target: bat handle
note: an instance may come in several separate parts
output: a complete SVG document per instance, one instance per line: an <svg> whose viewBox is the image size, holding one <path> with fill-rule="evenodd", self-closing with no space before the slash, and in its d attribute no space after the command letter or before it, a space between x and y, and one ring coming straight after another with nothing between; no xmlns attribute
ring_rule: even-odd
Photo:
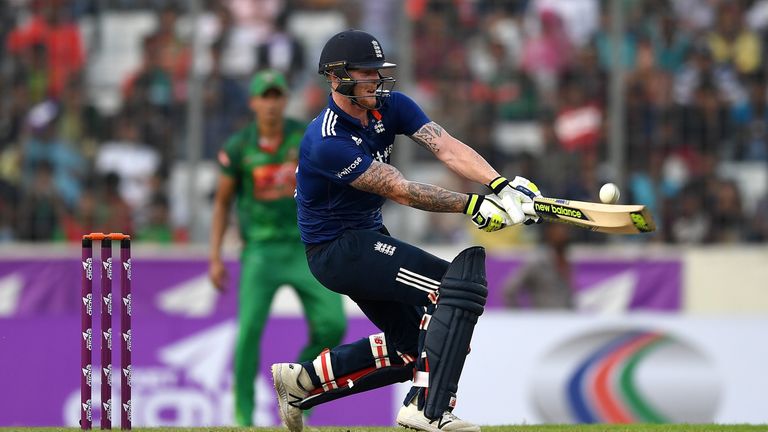
<svg viewBox="0 0 768 432"><path fill-rule="evenodd" d="M537 215L534 209L534 205L533 202L525 202L527 203L522 203L522 209L525 214L531 216L535 216Z"/></svg>

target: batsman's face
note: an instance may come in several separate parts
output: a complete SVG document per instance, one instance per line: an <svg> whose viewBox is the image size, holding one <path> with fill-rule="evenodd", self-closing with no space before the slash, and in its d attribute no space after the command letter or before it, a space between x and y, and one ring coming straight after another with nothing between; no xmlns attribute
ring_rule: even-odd
<svg viewBox="0 0 768 432"><path fill-rule="evenodd" d="M375 109L377 106L376 91L378 84L379 74L377 69L361 69L359 70L350 70L349 73L353 79L363 81L355 85L354 89L353 96L357 96L357 102L369 109Z"/></svg>
<svg viewBox="0 0 768 432"><path fill-rule="evenodd" d="M260 96L255 96L251 98L251 108L258 119L269 123L273 123L281 121L287 104L287 96L281 91L277 89L270 89Z"/></svg>

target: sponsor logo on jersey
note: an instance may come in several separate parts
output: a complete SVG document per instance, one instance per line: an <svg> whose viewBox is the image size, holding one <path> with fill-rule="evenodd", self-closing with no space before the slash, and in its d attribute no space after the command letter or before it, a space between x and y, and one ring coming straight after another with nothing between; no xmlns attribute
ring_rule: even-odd
<svg viewBox="0 0 768 432"><path fill-rule="evenodd" d="M389 163L390 159L390 156L393 150L393 144L391 144L385 148L383 152L377 151L372 155L374 158L376 160L383 163Z"/></svg>
<svg viewBox="0 0 768 432"><path fill-rule="evenodd" d="M347 175L351 173L362 161L362 157L357 157L351 164L342 170L335 174L338 178L342 178Z"/></svg>

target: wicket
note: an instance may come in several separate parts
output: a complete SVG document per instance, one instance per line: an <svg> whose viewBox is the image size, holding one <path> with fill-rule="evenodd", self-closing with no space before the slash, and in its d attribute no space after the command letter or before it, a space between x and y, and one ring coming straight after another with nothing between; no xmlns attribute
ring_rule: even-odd
<svg viewBox="0 0 768 432"><path fill-rule="evenodd" d="M101 357L101 396L102 412L100 421L101 429L112 429L112 423L112 280L112 240L120 240L121 298L120 304L121 316L121 335L120 339L121 351L121 430L131 430L131 261L130 236L119 233L91 233L82 237L82 253L81 358L81 402L80 421L81 429L87 430L92 428L92 359L93 325L93 241L101 241L101 308L101 332L103 336L100 347Z"/></svg>

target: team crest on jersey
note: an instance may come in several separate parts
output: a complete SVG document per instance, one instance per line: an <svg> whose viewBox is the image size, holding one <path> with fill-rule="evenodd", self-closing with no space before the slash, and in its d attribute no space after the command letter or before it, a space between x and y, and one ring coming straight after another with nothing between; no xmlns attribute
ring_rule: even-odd
<svg viewBox="0 0 768 432"><path fill-rule="evenodd" d="M394 254L397 247L392 245L380 242L376 242L374 245L374 250L383 254L391 256Z"/></svg>
<svg viewBox="0 0 768 432"><path fill-rule="evenodd" d="M374 128L375 132L380 134L381 132L382 134L385 130L384 126L381 120L380 120L375 123Z"/></svg>

